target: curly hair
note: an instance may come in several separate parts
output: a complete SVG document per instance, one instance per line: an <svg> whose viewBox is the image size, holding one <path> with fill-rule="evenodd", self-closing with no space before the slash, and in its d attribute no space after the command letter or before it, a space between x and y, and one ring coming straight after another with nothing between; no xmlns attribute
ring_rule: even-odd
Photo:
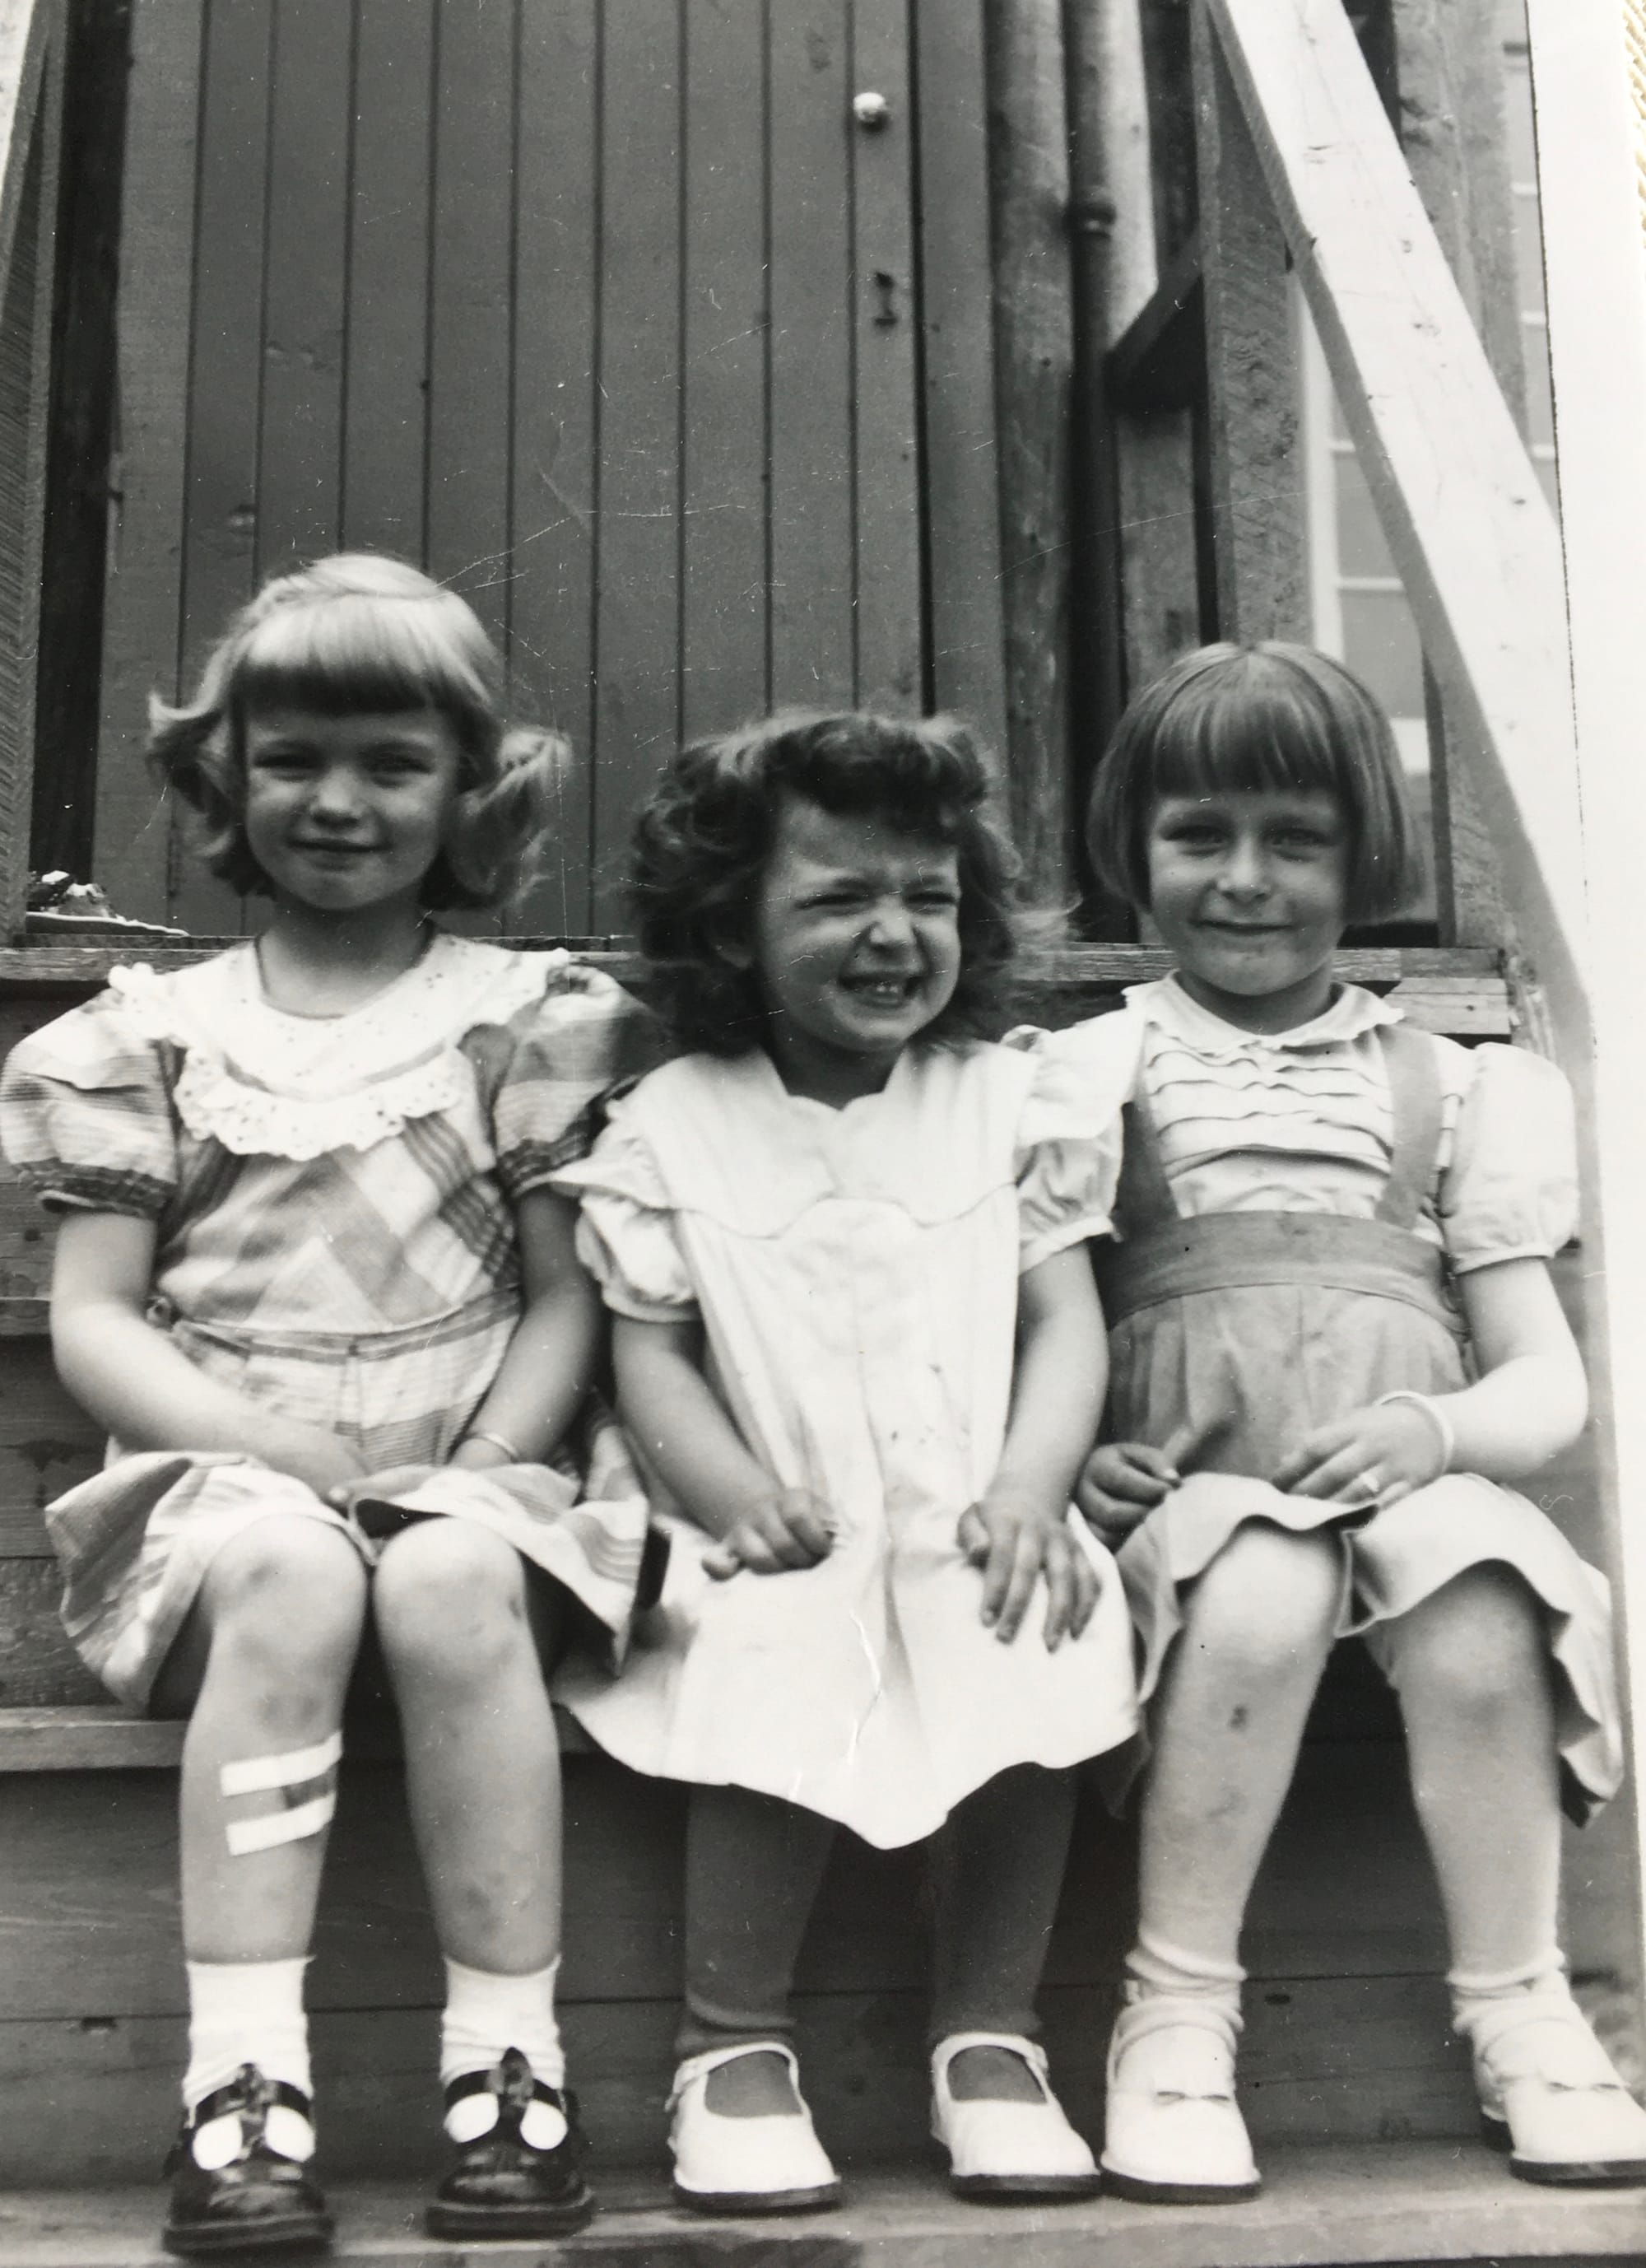
<svg viewBox="0 0 1646 2268"><path fill-rule="evenodd" d="M254 710L291 705L330 716L431 709L448 722L458 741L462 770L442 850L423 880L423 901L430 910L491 909L514 895L531 879L553 819L570 749L558 733L506 727L502 713L503 666L496 647L467 601L408 563L381 554L336 554L271 579L235 616L206 659L193 699L177 708L151 696L148 755L158 778L189 806L195 849L211 873L244 895L268 891L244 832L246 718Z"/></svg>
<svg viewBox="0 0 1646 2268"><path fill-rule="evenodd" d="M949 716L916 720L868 712L785 711L744 729L691 744L669 764L635 821L628 896L639 942L653 969L652 988L663 1015L685 1047L725 1056L741 1052L759 1038L767 1010L756 970L732 965L723 946L748 934L785 799L801 798L835 815L874 817L899 834L954 847L958 854L961 972L954 994L921 1037L950 1042L991 1035L1002 1020L1018 938L1018 857L997 812L996 775L965 725Z"/></svg>
<svg viewBox="0 0 1646 2268"><path fill-rule="evenodd" d="M1392 728L1382 709L1356 677L1334 659L1297 644L1266 642L1210 644L1181 657L1129 704L1098 769L1087 819L1087 844L1102 882L1134 906L1147 909L1150 898L1147 842L1152 813L1162 797L1251 791L1325 792L1338 799L1350 835L1346 909L1350 924L1391 917L1413 895L1421 877L1421 855Z"/></svg>

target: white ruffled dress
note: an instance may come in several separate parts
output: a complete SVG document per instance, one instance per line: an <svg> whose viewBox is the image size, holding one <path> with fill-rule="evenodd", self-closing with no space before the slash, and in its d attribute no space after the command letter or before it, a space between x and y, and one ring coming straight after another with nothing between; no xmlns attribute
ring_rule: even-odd
<svg viewBox="0 0 1646 2268"><path fill-rule="evenodd" d="M251 943L175 973L116 969L107 991L33 1035L13 1050L0 1080L0 1127L7 1157L50 1209L120 1212L154 1220L157 1240L151 1318L204 1373L295 1419L336 1432L371 1470L445 1461L489 1389L521 1313L513 1205L590 1147L605 1090L656 1059L655 1026L618 985L559 954L525 955L442 932L416 967L356 1012L305 1020L267 1005ZM64 1572L64 1625L85 1660L120 1699L143 1706L215 1553L234 1533L270 1513L296 1514L343 1529L370 1564L374 1541L299 1482L247 1456L183 1451L126 1454L112 1443L105 1471L47 1508L47 1523ZM576 1595L620 1653L627 1635L648 1523L645 1499L614 1424L595 1412L552 1464L444 1471L393 1501L403 1511L470 1518L499 1534Z"/></svg>
<svg viewBox="0 0 1646 2268"><path fill-rule="evenodd" d="M834 1550L813 1569L712 1581L702 1566L709 1539L690 1520L658 1507L673 1544L661 1605L643 1618L621 1677L569 1664L555 1691L600 1745L636 1770L676 1779L761 1790L844 1823L881 1847L927 1837L962 1798L1013 1764L1069 1765L1127 1742L1136 1724L1128 1615L1113 1563L1071 1510L1070 1524L1102 1578L1098 1610L1081 1638L1046 1651L1040 1591L1014 1644L1003 1645L980 1623L981 1577L959 1551L956 1526L996 1471L1009 1418L1018 1274L1106 1227L1118 1160L1118 1101L1093 1110L1078 1081L1001 1047L909 1049L882 1091L837 1110L787 1093L763 1051L727 1062L696 1055L665 1066L611 1106L609 1125L589 1158L555 1178L582 1199L581 1248L616 1313L648 1321L702 1320L709 1377L748 1447L776 1480L827 1498L840 1525Z"/></svg>

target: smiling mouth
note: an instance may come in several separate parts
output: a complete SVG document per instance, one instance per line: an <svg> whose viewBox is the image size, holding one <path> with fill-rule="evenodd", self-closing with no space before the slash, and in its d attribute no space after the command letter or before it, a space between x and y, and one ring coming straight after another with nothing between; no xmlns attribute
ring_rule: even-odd
<svg viewBox="0 0 1646 2268"><path fill-rule="evenodd" d="M885 1006L903 1006L914 998L921 989L922 979L917 976L894 977L877 976L849 976L839 979L842 990L854 998L871 1005Z"/></svg>

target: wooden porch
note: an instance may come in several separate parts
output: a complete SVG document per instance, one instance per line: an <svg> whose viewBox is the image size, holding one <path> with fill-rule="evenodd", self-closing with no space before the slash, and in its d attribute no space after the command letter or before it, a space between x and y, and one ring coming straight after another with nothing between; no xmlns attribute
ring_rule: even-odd
<svg viewBox="0 0 1646 2268"><path fill-rule="evenodd" d="M1514 422L1515 376L1488 319L1492 168L1452 74L1494 11L1478 0L1142 0L1141 7L861 0L784 12L672 0L523 13L524 38L499 40L500 11L448 0L417 15L514 128L512 173L485 151L485 113L371 110L365 140L334 83L377 52L395 103L440 82L421 48L387 72L393 7L284 0L135 0L118 346L124 425L113 579L98 585L102 692L79 749L36 740L32 654L71 655L73 630L38 621L51 428L52 227L74 11L59 0L0 0L0 398L29 477L1 497L0 721L0 1048L96 986L114 953L27 933L24 812L58 792L124 911L187 922L190 946L143 950L161 965L241 928L244 907L184 881L132 760L146 688L187 672L217 619L282 549L371 541L424 550L440 572L508 562L495 604L519 674L592 754L570 825L575 854L532 914L545 936L604 931L628 799L669 737L803 694L959 706L1007 750L1019 833L1049 894L1078 880L1069 820L1093 746L1125 693L1197 636L1306 633L1291 275L1307 298L1425 642L1438 821L1432 937L1368 939L1343 960L1431 1029L1545 1047L1590 1091L1582 897L1560 541ZM922 2161L919 1891L910 1859L842 1852L806 1957L801 2029L821 2124L858 2200L842 2215L753 2230L687 2222L662 2203L659 2145L677 1968L679 1807L597 1756L569 1756L567 2030L610 2210L559 2253L593 2260L947 2264L1000 2254L1047 2268L1106 2245L1143 2266L1639 2257L1646 2197L1539 2193L1511 2182L1479 2144L1464 2062L1445 2031L1439 1920L1387 1699L1351 1655L1334 1669L1251 1921L1246 2083L1270 2187L1256 2204L1209 2213L1099 2205L1047 2215L955 2207ZM98 1443L54 1382L43 1334L48 1233L11 1186L0 1185L0 2257L9 2268L146 2260L155 2250L151 2176L167 2141L183 2024L171 1817L179 1734L106 1708L62 1641L40 1508L94 1462ZM451 2259L415 2233L414 2191L438 2148L430 2082L437 1973L400 1801L392 1727L369 1711L353 1728L311 1994L342 2260ZM1088 1805L1047 1986L1047 2038L1077 2122L1099 2126L1102 2054L1129 1917L1129 1837ZM1582 1989L1639 2072L1638 1826L1627 1798L1572 1849L1569 1940ZM1111 938L1047 956L1028 1007L1052 1022L1094 1012L1164 964L1139 942ZM1595 1440L1537 1488L1616 1580L1624 1566L1604 1415ZM529 225L574 332L499 326L494 295ZM1606 1403L1606 1322L1592 1157L1584 1248L1562 1270ZM434 294L421 385L395 359L396 277L418 263ZM261 218L210 202L245 131L267 152ZM758 120L764 187L687 162ZM336 325L278 334L315 244ZM1148 108L1152 166L1116 130L1128 85ZM387 233L371 238L338 185L366 180ZM671 348L647 345L646 293L679 311ZM1146 208L1157 273L1126 307ZM442 132L456 203L442 204L424 158ZM547 433L562 512L536 514ZM890 123L865 129L851 97L885 94ZM551 77L557 109L518 129ZM584 408L543 407L569 380Z"/></svg>

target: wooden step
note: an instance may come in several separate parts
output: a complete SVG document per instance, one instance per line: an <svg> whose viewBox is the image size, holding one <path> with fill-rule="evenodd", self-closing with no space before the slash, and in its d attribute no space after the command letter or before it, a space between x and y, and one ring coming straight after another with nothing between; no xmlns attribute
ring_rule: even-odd
<svg viewBox="0 0 1646 2268"><path fill-rule="evenodd" d="M670 2203L661 2175L600 2183L601 2212L584 2232L551 2244L515 2242L459 2248L421 2234L424 2184L328 2184L338 2228L331 2259L340 2268L450 2268L458 2262L582 2263L584 2268L1417 2268L1417 2264L1541 2262L1543 2268L1638 2262L1646 2245L1646 2192L1540 2191L1514 2181L1484 2147L1393 2143L1345 2147L1284 2147L1264 2153L1266 2190L1256 2201L1222 2208L1148 2207L1106 2198L1056 2208L982 2207L952 2200L935 2169L856 2171L847 2163L848 2204L837 2213L762 2221L712 2220L683 2212ZM151 2186L98 2191L19 2191L0 2197L0 2257L8 2268L143 2268L165 2260L157 2240L164 2192Z"/></svg>

